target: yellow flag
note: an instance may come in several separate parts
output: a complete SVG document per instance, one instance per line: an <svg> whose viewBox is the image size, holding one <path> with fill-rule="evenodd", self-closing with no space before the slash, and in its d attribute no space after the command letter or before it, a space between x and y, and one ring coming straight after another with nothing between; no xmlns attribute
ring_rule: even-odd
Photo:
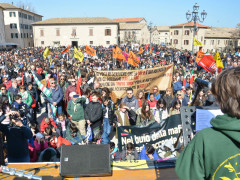
<svg viewBox="0 0 240 180"><path fill-rule="evenodd" d="M204 44L203 44L194 37L193 41L193 45L197 45L204 46Z"/></svg>
<svg viewBox="0 0 240 180"><path fill-rule="evenodd" d="M223 63L222 61L219 53L218 50L217 51L214 57L213 57L215 61L216 59L216 65L218 68L222 68L223 69L224 68Z"/></svg>
<svg viewBox="0 0 240 180"><path fill-rule="evenodd" d="M50 67L51 65L53 60L51 56L50 57Z"/></svg>
<svg viewBox="0 0 240 180"><path fill-rule="evenodd" d="M75 46L74 48L74 58L79 59L80 62L82 62L84 58L82 53L80 49L78 50Z"/></svg>
<svg viewBox="0 0 240 180"><path fill-rule="evenodd" d="M48 47L47 47L44 52L43 55L43 56L45 60L47 56L51 54L50 53Z"/></svg>

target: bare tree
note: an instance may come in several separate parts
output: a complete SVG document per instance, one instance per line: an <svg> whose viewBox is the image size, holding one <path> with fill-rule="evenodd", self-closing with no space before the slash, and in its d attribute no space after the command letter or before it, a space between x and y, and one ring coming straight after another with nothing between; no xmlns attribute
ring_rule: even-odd
<svg viewBox="0 0 240 180"><path fill-rule="evenodd" d="M20 0L17 4L18 7L31 12L35 12L35 10L31 3L29 2L25 2L25 3Z"/></svg>

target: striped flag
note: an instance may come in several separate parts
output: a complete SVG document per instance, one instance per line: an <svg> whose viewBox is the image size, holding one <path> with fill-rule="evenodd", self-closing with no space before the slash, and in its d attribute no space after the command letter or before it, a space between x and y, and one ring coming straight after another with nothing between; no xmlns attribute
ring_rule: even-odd
<svg viewBox="0 0 240 180"><path fill-rule="evenodd" d="M49 98L53 98L52 97L51 91L47 88L40 82L36 76L33 71L31 71L34 79L36 83L40 89L44 94L46 96ZM53 111L54 116L56 116L57 108L57 107L51 104L50 106L52 113Z"/></svg>

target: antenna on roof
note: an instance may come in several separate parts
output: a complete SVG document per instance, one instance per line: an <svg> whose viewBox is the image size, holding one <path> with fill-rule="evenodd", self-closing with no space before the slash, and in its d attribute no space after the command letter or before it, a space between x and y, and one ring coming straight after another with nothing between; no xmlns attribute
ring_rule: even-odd
<svg viewBox="0 0 240 180"><path fill-rule="evenodd" d="M13 6L13 1L12 4Z"/></svg>

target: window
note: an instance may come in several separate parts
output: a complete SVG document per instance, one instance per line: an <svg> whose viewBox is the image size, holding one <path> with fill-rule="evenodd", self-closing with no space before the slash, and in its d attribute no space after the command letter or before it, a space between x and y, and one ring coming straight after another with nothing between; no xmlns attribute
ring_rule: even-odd
<svg viewBox="0 0 240 180"><path fill-rule="evenodd" d="M25 33L27 34L27 39L29 37L28 34L29 33Z"/></svg>
<svg viewBox="0 0 240 180"><path fill-rule="evenodd" d="M206 45L206 40L204 40L204 45Z"/></svg>
<svg viewBox="0 0 240 180"><path fill-rule="evenodd" d="M189 45L189 40L184 40L184 45Z"/></svg>
<svg viewBox="0 0 240 180"><path fill-rule="evenodd" d="M110 41L106 41L106 44L110 44Z"/></svg>
<svg viewBox="0 0 240 180"><path fill-rule="evenodd" d="M15 33L15 38L18 38L18 33Z"/></svg>
<svg viewBox="0 0 240 180"><path fill-rule="evenodd" d="M189 30L185 30L185 35L189 35L190 33L190 31Z"/></svg>
<svg viewBox="0 0 240 180"><path fill-rule="evenodd" d="M203 41L203 36L201 36L201 41Z"/></svg>
<svg viewBox="0 0 240 180"><path fill-rule="evenodd" d="M91 46L93 43L93 41L90 41Z"/></svg>
<svg viewBox="0 0 240 180"><path fill-rule="evenodd" d="M105 36L111 36L111 29L105 29Z"/></svg>
<svg viewBox="0 0 240 180"><path fill-rule="evenodd" d="M28 19L31 20L34 18L30 15L28 15Z"/></svg>
<svg viewBox="0 0 240 180"><path fill-rule="evenodd" d="M23 14L24 19L27 19L27 14Z"/></svg>
<svg viewBox="0 0 240 180"><path fill-rule="evenodd" d="M23 24L20 24L20 29L23 29L24 28Z"/></svg>
<svg viewBox="0 0 240 180"><path fill-rule="evenodd" d="M44 30L42 30L44 29L40 30L40 36L44 36Z"/></svg>
<svg viewBox="0 0 240 180"><path fill-rule="evenodd" d="M179 31L178 30L174 30L174 35L178 35Z"/></svg>
<svg viewBox="0 0 240 180"><path fill-rule="evenodd" d="M171 34L172 36L172 31Z"/></svg>
<svg viewBox="0 0 240 180"><path fill-rule="evenodd" d="M32 25L29 25L29 29L32 30Z"/></svg>
<svg viewBox="0 0 240 180"><path fill-rule="evenodd" d="M26 30L27 28L28 30L28 25L24 25Z"/></svg>
<svg viewBox="0 0 240 180"><path fill-rule="evenodd" d="M22 17L22 13L20 12L18 13L19 17Z"/></svg>
<svg viewBox="0 0 240 180"><path fill-rule="evenodd" d="M176 39L175 38L173 43L175 44L178 44L178 40Z"/></svg>
<svg viewBox="0 0 240 180"><path fill-rule="evenodd" d="M89 29L89 36L93 36L93 29Z"/></svg>
<svg viewBox="0 0 240 180"><path fill-rule="evenodd" d="M76 29L74 29L76 28L72 29L72 34L70 35L75 36L76 36Z"/></svg>
<svg viewBox="0 0 240 180"><path fill-rule="evenodd" d="M44 41L41 41L41 45L44 45Z"/></svg>
<svg viewBox="0 0 240 180"><path fill-rule="evenodd" d="M211 40L211 45L214 45L214 40Z"/></svg>
<svg viewBox="0 0 240 180"><path fill-rule="evenodd" d="M23 38L22 32L21 34L21 38Z"/></svg>
<svg viewBox="0 0 240 180"><path fill-rule="evenodd" d="M13 28L13 24L10 24L10 28L12 29Z"/></svg>
<svg viewBox="0 0 240 180"><path fill-rule="evenodd" d="M168 33L165 33L165 35L168 35ZM159 34L160 34L160 33L159 32Z"/></svg>
<svg viewBox="0 0 240 180"><path fill-rule="evenodd" d="M127 31L125 31L125 35L124 33L125 39L127 36Z"/></svg>
<svg viewBox="0 0 240 180"><path fill-rule="evenodd" d="M56 36L60 36L60 30L58 29L56 29Z"/></svg>
<svg viewBox="0 0 240 180"><path fill-rule="evenodd" d="M17 29L17 24L10 24L10 28L12 29L16 28L14 29Z"/></svg>
<svg viewBox="0 0 240 180"><path fill-rule="evenodd" d="M11 38L14 38L14 33L11 33Z"/></svg>
<svg viewBox="0 0 240 180"><path fill-rule="evenodd" d="M26 38L26 33L24 33L24 38Z"/></svg>
<svg viewBox="0 0 240 180"><path fill-rule="evenodd" d="M220 44L220 40L218 40L218 46Z"/></svg>
<svg viewBox="0 0 240 180"><path fill-rule="evenodd" d="M12 17L16 17L16 13L14 12L9 12L9 16Z"/></svg>

